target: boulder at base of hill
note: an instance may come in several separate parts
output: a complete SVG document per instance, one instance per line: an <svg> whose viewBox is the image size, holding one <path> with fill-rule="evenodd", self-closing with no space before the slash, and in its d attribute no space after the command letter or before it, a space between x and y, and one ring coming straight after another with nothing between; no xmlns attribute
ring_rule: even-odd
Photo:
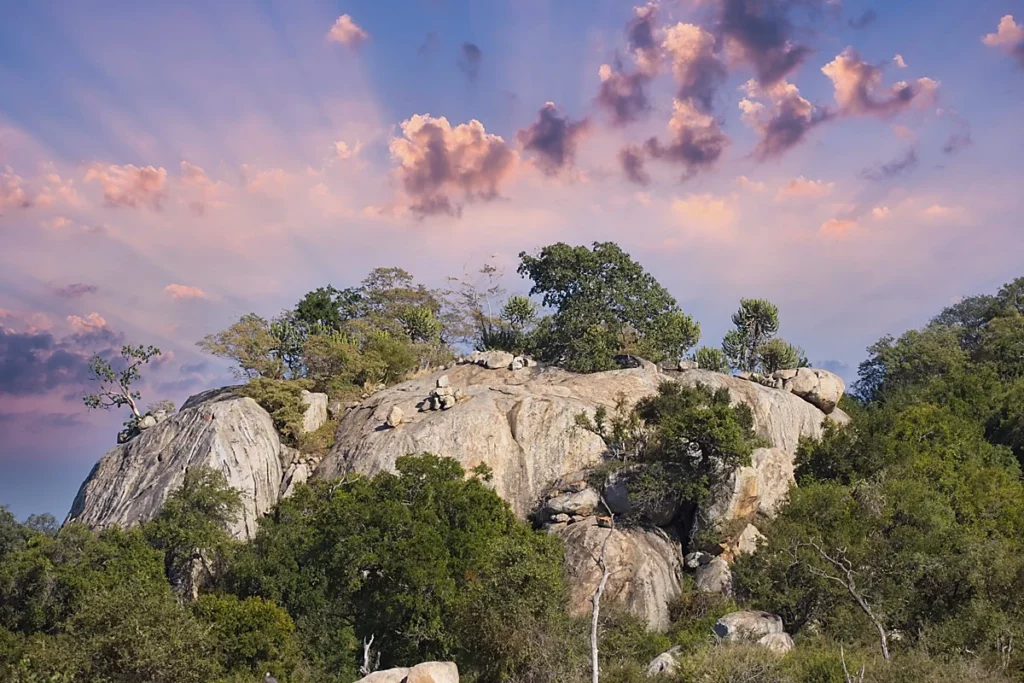
<svg viewBox="0 0 1024 683"><path fill-rule="evenodd" d="M723 640L737 642L755 642L770 634L780 634L784 632L782 619L776 615L760 611L738 611L724 615L714 624L713 629L716 635Z"/></svg>
<svg viewBox="0 0 1024 683"><path fill-rule="evenodd" d="M715 593L727 596L732 596L732 575L728 562L720 556L703 565L699 565L696 570L695 582L697 590L706 593Z"/></svg>
<svg viewBox="0 0 1024 683"><path fill-rule="evenodd" d="M410 668L397 668L374 672L360 679L355 683L459 683L459 676L457 666L452 662L426 662Z"/></svg>
<svg viewBox="0 0 1024 683"><path fill-rule="evenodd" d="M269 414L252 399L234 397L224 389L204 393L211 399L205 403L190 397L183 409L130 441L116 447L101 458L79 490L66 521L83 523L96 529L117 525L127 527L150 520L157 514L170 494L180 488L187 468L206 465L226 474L228 485L240 491L243 505L238 520L228 528L236 538L247 539L254 535L258 520L277 503L282 480L281 443Z"/></svg>
<svg viewBox="0 0 1024 683"><path fill-rule="evenodd" d="M646 670L646 677L650 678L659 675L670 675L675 674L679 666L677 656L682 650L682 646L676 646L659 655L650 662Z"/></svg>
<svg viewBox="0 0 1024 683"><path fill-rule="evenodd" d="M780 654L784 654L790 651L794 648L794 642L789 634L783 632L781 633L772 633L761 637L757 642L757 644L773 652Z"/></svg>
<svg viewBox="0 0 1024 683"><path fill-rule="evenodd" d="M663 630L669 626L669 603L679 595L683 568L679 542L665 532L633 528L612 530L599 525L597 518L592 517L577 523L550 527L565 541L565 562L570 582L570 610L577 615L590 615L592 607L592 597L601 579L602 571L595 558L600 558L603 544L608 537L606 560L610 573L602 598L602 604L617 604L644 621L653 629Z"/></svg>

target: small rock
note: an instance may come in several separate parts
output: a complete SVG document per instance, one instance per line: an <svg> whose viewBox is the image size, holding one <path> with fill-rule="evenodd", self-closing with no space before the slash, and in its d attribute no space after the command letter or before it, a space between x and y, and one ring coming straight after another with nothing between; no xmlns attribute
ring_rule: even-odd
<svg viewBox="0 0 1024 683"><path fill-rule="evenodd" d="M456 388L454 392L453 396L456 401L462 400L465 396L465 392L460 388Z"/></svg>
<svg viewBox="0 0 1024 683"><path fill-rule="evenodd" d="M701 551L694 551L685 556L684 561L686 566L691 569L695 569L699 567L710 563L714 558L714 556L708 553Z"/></svg>
<svg viewBox="0 0 1024 683"><path fill-rule="evenodd" d="M550 521L554 523L568 523L571 519L570 515L563 513L558 513L551 516Z"/></svg>
<svg viewBox="0 0 1024 683"><path fill-rule="evenodd" d="M682 646L676 646L659 655L649 663L645 674L649 678L659 675L671 675L677 672L679 664L677 656L682 650Z"/></svg>
<svg viewBox="0 0 1024 683"><path fill-rule="evenodd" d="M397 406L393 406L389 412L386 421L386 423L389 427L394 428L400 425L404 419L404 412Z"/></svg>
<svg viewBox="0 0 1024 683"><path fill-rule="evenodd" d="M345 411L345 405L339 400L333 400L328 403L327 409L329 418L333 420L337 420L341 418Z"/></svg>
<svg viewBox="0 0 1024 683"><path fill-rule="evenodd" d="M324 393L317 393L309 392L304 390L301 394L300 398L305 407L302 423L302 432L307 433L315 431L325 424L328 418L328 396Z"/></svg>
<svg viewBox="0 0 1024 683"><path fill-rule="evenodd" d="M597 516L597 522L598 526L604 528L613 528L612 518L608 516Z"/></svg>
<svg viewBox="0 0 1024 683"><path fill-rule="evenodd" d="M683 371L696 369L700 368L698 362L694 360L681 360L678 364L678 370Z"/></svg>
<svg viewBox="0 0 1024 683"><path fill-rule="evenodd" d="M765 538L754 525L748 524L735 542L735 555L750 554L754 554L760 541Z"/></svg>
<svg viewBox="0 0 1024 683"><path fill-rule="evenodd" d="M794 648L794 643L790 635L784 632L779 633L771 633L761 637L757 642L757 644L773 652L780 654L784 654L790 651Z"/></svg>
<svg viewBox="0 0 1024 683"><path fill-rule="evenodd" d="M440 405L441 410L447 410L455 406L456 401L454 395L444 395L439 397Z"/></svg>
<svg viewBox="0 0 1024 683"><path fill-rule="evenodd" d="M697 567L696 576L696 586L699 591L706 593L716 593L727 596L732 595L732 575L728 564L723 557L716 557L706 564Z"/></svg>
<svg viewBox="0 0 1024 683"><path fill-rule="evenodd" d="M578 515L582 517L590 516L595 510L599 502L599 495L594 489L586 487L579 491L566 493L549 498L545 503L544 507L551 514L566 513L572 515Z"/></svg>
<svg viewBox="0 0 1024 683"><path fill-rule="evenodd" d="M437 379L436 384L436 388L445 388L449 386L449 379L448 375L443 375Z"/></svg>
<svg viewBox="0 0 1024 683"><path fill-rule="evenodd" d="M452 387L448 386L444 386L438 388L433 391L434 395L439 396L453 396L455 391Z"/></svg>
<svg viewBox="0 0 1024 683"><path fill-rule="evenodd" d="M137 423L137 427L140 431L148 429L156 426L157 422L156 418L152 415L147 414Z"/></svg>
<svg viewBox="0 0 1024 683"><path fill-rule="evenodd" d="M513 371L517 371L525 367L525 363L521 357L515 357L509 365L509 369Z"/></svg>

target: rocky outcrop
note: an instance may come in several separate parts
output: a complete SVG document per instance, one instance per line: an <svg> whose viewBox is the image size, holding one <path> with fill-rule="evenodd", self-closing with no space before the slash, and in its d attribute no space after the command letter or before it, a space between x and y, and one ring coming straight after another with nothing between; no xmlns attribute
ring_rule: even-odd
<svg viewBox="0 0 1024 683"><path fill-rule="evenodd" d="M650 662L646 670L646 678L662 675L670 675L675 674L679 667L678 655L682 652L682 646L676 646L659 655Z"/></svg>
<svg viewBox="0 0 1024 683"><path fill-rule="evenodd" d="M452 662L426 662L410 668L397 668L374 672L360 679L355 683L458 683L459 679L458 670L456 664Z"/></svg>
<svg viewBox="0 0 1024 683"><path fill-rule="evenodd" d="M601 554L602 547L608 537L606 561L610 574L602 599L603 604L617 603L636 616L646 621L651 628L662 630L669 626L668 604L681 593L682 561L678 539L661 530L605 528L599 524L597 518L591 517L573 524L556 524L549 528L565 540L565 565L569 575L571 612L580 615L590 614L592 606L591 599L601 579L602 570L597 561Z"/></svg>
<svg viewBox="0 0 1024 683"><path fill-rule="evenodd" d="M524 367L516 371L487 368L500 365L494 357L489 365L481 356L477 361L430 374L378 392L347 412L339 423L334 446L317 471L315 477L335 477L350 471L370 475L393 469L396 458L406 454L426 452L457 459L467 471L484 462L493 471L493 487L522 517L534 509L552 482L602 462L606 446L598 436L575 426L578 413L593 413L599 405L613 409L620 394L629 404L654 393L661 382L672 379L689 385L700 383L728 389L733 400L751 405L756 431L780 452L754 459L753 478L759 477L755 500L748 495L745 505L759 510L763 494L769 508L785 495L782 485L762 486L775 480L792 482L792 455L801 436L820 436L824 413L790 393L715 372L696 369L666 375L646 361L636 368L581 375L550 367ZM461 398L447 410L420 410L443 376L447 376L447 389ZM382 428L394 406L405 416L400 429ZM837 409L831 416L839 421L846 417ZM741 489L751 495L751 486Z"/></svg>
<svg viewBox="0 0 1024 683"><path fill-rule="evenodd" d="M146 521L156 515L169 495L180 487L187 468L208 465L225 473L228 484L241 492L243 505L239 518L229 529L236 538L250 538L256 531L258 519L272 508L278 500L282 481L281 444L269 415L250 398L240 398L223 388L190 398L180 411L126 443L116 447L101 458L79 490L67 519L98 528L120 525L126 527Z"/></svg>
<svg viewBox="0 0 1024 683"><path fill-rule="evenodd" d="M706 564L699 565L696 570L695 581L697 590L706 593L719 593L726 596L732 596L732 575L730 567L725 558L718 556Z"/></svg>
<svg viewBox="0 0 1024 683"><path fill-rule="evenodd" d="M830 372L815 368L801 367L803 368L779 370L772 375L775 387L793 393L828 414L834 410L845 391L845 383L841 378Z"/></svg>

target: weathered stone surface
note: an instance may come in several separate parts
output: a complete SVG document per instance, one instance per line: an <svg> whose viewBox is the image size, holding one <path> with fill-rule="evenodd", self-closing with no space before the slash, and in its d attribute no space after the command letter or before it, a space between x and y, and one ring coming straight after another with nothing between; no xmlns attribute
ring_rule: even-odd
<svg viewBox="0 0 1024 683"><path fill-rule="evenodd" d="M750 554L754 554L757 550L757 545L766 537L752 524L748 524L740 535L736 540L734 553L736 556Z"/></svg>
<svg viewBox="0 0 1024 683"><path fill-rule="evenodd" d="M587 487L579 491L562 493L547 499L544 505L549 514L553 515L562 513L570 515L589 516L594 513L599 503L599 494L594 489Z"/></svg>
<svg viewBox="0 0 1024 683"><path fill-rule="evenodd" d="M790 487L795 484L794 469L794 453L778 448L757 448L751 456L751 466L739 468L729 477L721 490L717 492L705 513L705 521L714 524L724 520L749 519L757 514L773 516L787 498Z"/></svg>
<svg viewBox="0 0 1024 683"><path fill-rule="evenodd" d="M306 407L303 417L302 427L302 431L307 433L315 431L325 424L328 419L328 398L327 394L310 392L304 390L301 394L300 399Z"/></svg>
<svg viewBox="0 0 1024 683"><path fill-rule="evenodd" d="M360 679L355 683L458 683L459 679L458 670L456 664L452 662L425 662L410 668L397 668L374 672Z"/></svg>
<svg viewBox="0 0 1024 683"><path fill-rule="evenodd" d="M240 398L236 391L242 388L240 384L235 386L220 387L207 390L200 392L189 397L182 405L178 411L181 412L202 404L212 403L220 401L229 400Z"/></svg>
<svg viewBox="0 0 1024 683"><path fill-rule="evenodd" d="M385 421L388 427L394 428L400 425L404 420L404 412L399 406L393 406L389 412Z"/></svg>
<svg viewBox="0 0 1024 683"><path fill-rule="evenodd" d="M291 496L298 485L306 483L311 475L311 467L305 462L294 462L286 471L281 483L281 499Z"/></svg>
<svg viewBox="0 0 1024 683"><path fill-rule="evenodd" d="M492 370L509 368L515 357L510 353L503 351L494 350L490 351L474 351L465 358L465 362L481 366Z"/></svg>
<svg viewBox="0 0 1024 683"><path fill-rule="evenodd" d="M770 633L765 635L758 639L757 644L773 652L780 654L784 654L790 651L794 648L794 644L790 635L784 632L778 633Z"/></svg>
<svg viewBox="0 0 1024 683"><path fill-rule="evenodd" d="M638 617L645 620L651 628L662 630L669 626L668 604L679 595L682 572L682 559L678 541L666 533L639 529L608 529L598 526L596 518L591 517L582 521L552 530L564 539L570 590L570 608L574 614L585 615L590 613L592 596L602 576L602 571L595 559L599 557L606 538L611 534L607 547L606 563L611 573L601 600L607 604L617 603Z"/></svg>
<svg viewBox="0 0 1024 683"><path fill-rule="evenodd" d="M845 383L840 377L828 371L816 368L808 368L804 367L793 370L784 370L778 371L772 375L778 384L780 380L782 390L791 392L815 406L827 414L835 409L845 390Z"/></svg>
<svg viewBox="0 0 1024 683"><path fill-rule="evenodd" d="M721 556L715 558L708 563L697 567L695 579L696 586L699 591L707 593L716 593L728 596L732 595L732 576L728 562Z"/></svg>
<svg viewBox="0 0 1024 683"><path fill-rule="evenodd" d="M126 527L149 520L159 511L168 495L179 488L188 467L209 466L225 472L228 484L242 493L243 508L238 520L229 530L237 538L249 538L255 533L258 519L278 501L281 483L280 441L269 415L250 398L229 398L221 391L203 392L210 400L204 403L190 398L183 410L124 444L116 447L100 459L80 489L67 519L96 528L118 525Z"/></svg>
<svg viewBox="0 0 1024 683"><path fill-rule="evenodd" d="M782 620L779 616L761 611L737 611L723 616L715 623L713 630L719 638L729 641L756 642L763 637L770 634L779 634L784 632Z"/></svg>
<svg viewBox="0 0 1024 683"><path fill-rule="evenodd" d="M677 656L682 650L682 646L676 646L659 655L650 662L646 670L646 677L650 678L659 675L672 675L678 670L679 664Z"/></svg>
<svg viewBox="0 0 1024 683"><path fill-rule="evenodd" d="M666 376L652 364L645 362L638 368L580 375L549 367L526 367L515 373L493 372L473 364L464 364L379 391L349 412L341 419L332 451L316 471L316 477L334 477L350 471L369 475L393 469L396 457L409 453L428 452L457 459L467 471L484 462L493 470L495 489L521 517L532 511L548 487L563 476L600 463L606 449L600 437L575 426L576 416L583 411L592 415L599 405L613 409L620 392L630 404L655 392L661 381L672 379L690 385L701 382L714 388L726 387L734 400L751 404L756 431L785 455L791 469L793 453L801 436L820 436L823 413L794 395L718 373L697 369ZM463 398L445 410L416 411L444 373ZM407 417L401 430L379 430L392 406L399 406ZM844 417L838 409L832 416L837 419Z"/></svg>
<svg viewBox="0 0 1024 683"><path fill-rule="evenodd" d="M146 415L137 423L137 428L141 431L157 426L157 421L154 415Z"/></svg>

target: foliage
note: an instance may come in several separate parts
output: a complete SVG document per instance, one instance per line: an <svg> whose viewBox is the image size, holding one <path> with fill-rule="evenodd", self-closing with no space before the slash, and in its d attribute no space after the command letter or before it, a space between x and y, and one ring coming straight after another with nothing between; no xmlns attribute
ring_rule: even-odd
<svg viewBox="0 0 1024 683"><path fill-rule="evenodd" d="M211 640L218 644L216 655L217 663L222 670L231 675L244 676L249 680L257 680L269 670L280 680L285 680L297 668L300 658L299 646L294 635L295 626L287 612L276 604L254 597L242 600L234 596L206 594L192 604L192 611L201 623L209 626Z"/></svg>
<svg viewBox="0 0 1024 683"><path fill-rule="evenodd" d="M692 358L697 364L699 368L721 373L725 374L729 374L729 362L724 352L719 348L704 346L700 346L693 354Z"/></svg>
<svg viewBox="0 0 1024 683"><path fill-rule="evenodd" d="M295 443L302 431L302 421L306 409L302 399L302 391L313 387L313 382L309 380L285 380L260 377L251 380L245 385L236 390L240 395L250 397L269 413L278 432L290 443Z"/></svg>
<svg viewBox="0 0 1024 683"><path fill-rule="evenodd" d="M356 478L301 487L265 520L258 535L238 559L230 582L237 594L259 596L281 602L294 618L307 658L320 671L352 672L361 655L358 641L374 636L383 667L410 661L455 658L464 670L478 672L490 681L529 665L524 638L512 637L522 628L536 629L562 618L564 591L559 540L518 522L506 504L476 478L465 479L458 463L430 456L398 458L398 474L381 473L373 479Z"/></svg>
<svg viewBox="0 0 1024 683"><path fill-rule="evenodd" d="M163 412L167 414L173 414L175 410L175 405L173 401L165 399L162 399L149 404L146 409L146 413L151 414L155 414L159 412Z"/></svg>
<svg viewBox="0 0 1024 683"><path fill-rule="evenodd" d="M726 334L723 340L723 349L732 367L739 370L752 372L757 371L760 365L759 348L775 336L779 327L779 315L777 306L764 299L741 299L739 309L731 316L735 328Z"/></svg>
<svg viewBox="0 0 1024 683"><path fill-rule="evenodd" d="M235 323L225 330L207 336L196 344L202 349L212 355L229 359L237 363L236 373L241 377L249 378L262 377L270 379L280 379L284 377L286 367L282 359L274 354L278 344L278 340L271 331L270 323L253 312L243 316Z"/></svg>
<svg viewBox="0 0 1024 683"><path fill-rule="evenodd" d="M783 369L792 369L807 366L808 362L801 349L790 344L779 338L774 338L765 342L758 347L759 369L764 374L770 374Z"/></svg>
<svg viewBox="0 0 1024 683"><path fill-rule="evenodd" d="M221 471L206 467L193 467L186 470L181 487L170 495L156 517L143 526L143 534L152 547L164 553L164 566L169 581L180 596L194 596L198 591L194 576L200 566L208 576L214 577L223 571L228 556L233 547L233 541L227 530L228 525L236 520L242 508L240 492L229 487L225 476Z"/></svg>
<svg viewBox="0 0 1024 683"><path fill-rule="evenodd" d="M82 399L87 408L108 410L114 408L128 407L136 419L142 417L136 404L141 398L141 393L131 387L141 379L140 366L148 364L151 359L162 354L158 348L151 346L139 346L125 345L120 350L120 369L116 370L109 360L99 355L93 356L89 364L90 379L100 383L99 389L94 393L88 394Z"/></svg>
<svg viewBox="0 0 1024 683"><path fill-rule="evenodd" d="M684 350L694 344L699 337L699 325L679 310L675 300L660 284L615 243L593 243L591 248L560 243L544 247L536 257L521 252L518 273L533 280L530 295L541 295L544 306L555 310L536 339L536 350L542 359L559 363L570 370L586 372L615 368L614 355L626 351L623 342L628 336L635 336L637 349L654 361L681 358Z"/></svg>

